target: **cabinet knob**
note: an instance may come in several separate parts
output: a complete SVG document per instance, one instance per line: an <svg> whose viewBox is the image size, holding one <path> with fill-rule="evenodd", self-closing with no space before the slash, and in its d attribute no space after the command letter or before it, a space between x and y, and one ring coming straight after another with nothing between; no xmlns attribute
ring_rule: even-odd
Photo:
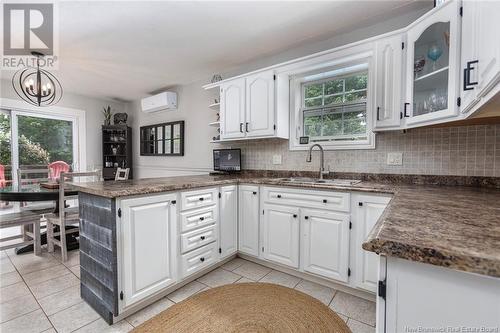
<svg viewBox="0 0 500 333"><path fill-rule="evenodd" d="M203 201L204 199L205 198L201 197L200 196L199 201Z"/></svg>
<svg viewBox="0 0 500 333"><path fill-rule="evenodd" d="M323 199L323 203L327 203L327 199Z"/></svg>
<svg viewBox="0 0 500 333"><path fill-rule="evenodd" d="M200 217L199 220L202 221L206 218L203 217Z"/></svg>
<svg viewBox="0 0 500 333"><path fill-rule="evenodd" d="M281 198L281 195L279 194L278 193L277 198Z"/></svg>
<svg viewBox="0 0 500 333"><path fill-rule="evenodd" d="M293 217L296 218L297 218L297 214L293 214Z"/></svg>
<svg viewBox="0 0 500 333"><path fill-rule="evenodd" d="M202 240L205 240L205 236L200 236L201 241Z"/></svg>
<svg viewBox="0 0 500 333"><path fill-rule="evenodd" d="M253 195L256 195L258 193L255 191L253 191Z"/></svg>
<svg viewBox="0 0 500 333"><path fill-rule="evenodd" d="M200 259L201 262L204 262L205 260L204 256L203 258L202 256Z"/></svg>
<svg viewBox="0 0 500 333"><path fill-rule="evenodd" d="M310 218L308 216L304 216L304 220L305 218L306 220Z"/></svg>

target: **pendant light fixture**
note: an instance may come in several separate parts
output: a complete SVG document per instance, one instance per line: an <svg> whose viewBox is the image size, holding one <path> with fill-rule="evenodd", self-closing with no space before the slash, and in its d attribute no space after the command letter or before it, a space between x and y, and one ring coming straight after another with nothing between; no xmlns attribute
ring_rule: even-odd
<svg viewBox="0 0 500 333"><path fill-rule="evenodd" d="M32 55L36 57L37 64L36 68L32 67L27 67L20 70L15 73L12 79L12 84L15 91L20 98L29 103L36 106L49 106L58 103L62 96L62 86L55 76L46 70L40 68L40 62L44 55L44 54L37 52L32 52Z"/></svg>

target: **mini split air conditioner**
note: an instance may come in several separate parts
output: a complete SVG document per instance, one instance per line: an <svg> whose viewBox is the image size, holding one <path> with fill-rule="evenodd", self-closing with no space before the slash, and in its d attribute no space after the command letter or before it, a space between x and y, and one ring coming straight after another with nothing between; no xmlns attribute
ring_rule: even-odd
<svg viewBox="0 0 500 333"><path fill-rule="evenodd" d="M142 111L146 113L161 111L174 111L177 107L177 93L173 92L166 91L149 97L143 98L141 102Z"/></svg>

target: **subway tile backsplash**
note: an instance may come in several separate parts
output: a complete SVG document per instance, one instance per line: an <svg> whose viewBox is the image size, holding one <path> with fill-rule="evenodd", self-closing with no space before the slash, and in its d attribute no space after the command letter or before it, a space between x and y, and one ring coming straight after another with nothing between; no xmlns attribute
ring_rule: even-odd
<svg viewBox="0 0 500 333"><path fill-rule="evenodd" d="M347 150L325 151L325 167L329 166L331 171L369 173L419 174L432 175L489 176L500 177L500 124L438 128L428 128L412 129L404 133L400 131L380 133L376 135L376 149L366 150ZM275 139L268 139L224 144L234 148L238 147L242 149L244 169L269 170L287 170L314 171L319 168L319 152L313 152L313 163L305 163L307 151L289 151L287 140ZM387 155L391 152L401 152L403 156L403 164L397 166L387 165ZM282 155L282 165L273 165L273 155Z"/></svg>

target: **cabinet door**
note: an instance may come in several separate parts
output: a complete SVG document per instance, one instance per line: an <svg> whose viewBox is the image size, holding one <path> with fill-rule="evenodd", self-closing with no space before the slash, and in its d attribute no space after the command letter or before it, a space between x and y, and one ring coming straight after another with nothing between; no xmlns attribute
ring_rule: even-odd
<svg viewBox="0 0 500 333"><path fill-rule="evenodd" d="M221 257L225 257L233 254L237 252L237 243L238 203L238 194L236 184L231 186L227 186L221 187L220 194L221 192L220 211L220 222L219 226L220 230L220 240Z"/></svg>
<svg viewBox="0 0 500 333"><path fill-rule="evenodd" d="M400 127L401 123L400 113L403 105L402 99L403 67L403 51L402 47L403 39L403 34L395 36L378 41L376 45L376 78L377 82L376 89L376 113L375 117L376 121L375 125L376 129L391 128L396 128Z"/></svg>
<svg viewBox="0 0 500 333"><path fill-rule="evenodd" d="M407 126L423 125L427 123L436 123L448 118L455 117L458 113L457 99L458 95L459 71L460 30L459 1L449 1L430 12L411 26L408 31L407 41L406 86L406 97L403 112Z"/></svg>
<svg viewBox="0 0 500 333"><path fill-rule="evenodd" d="M176 199L176 195L169 194L156 196L127 199L120 202L122 216L120 220L121 229L120 234L122 255L121 260L122 270L121 283L123 294L123 307L125 308L142 300L160 291L176 282L176 208L170 202Z"/></svg>
<svg viewBox="0 0 500 333"><path fill-rule="evenodd" d="M275 110L274 97L275 93L274 88L274 71L267 71L246 77L246 121L245 126L246 136L251 137L269 136L273 135L275 131L274 127L275 123Z"/></svg>
<svg viewBox="0 0 500 333"><path fill-rule="evenodd" d="M221 85L221 89L220 93L221 99L220 104L221 134L221 139L240 138L245 136L244 127L245 119L245 81L244 77L239 79L236 79Z"/></svg>
<svg viewBox="0 0 500 333"><path fill-rule="evenodd" d="M264 211L262 223L263 231L263 257L268 260L272 261L295 268L299 268L299 209L295 207L264 204Z"/></svg>
<svg viewBox="0 0 500 333"><path fill-rule="evenodd" d="M257 256L259 255L259 186L239 185L239 213L238 226L239 224L238 233L238 250L243 253L250 255Z"/></svg>
<svg viewBox="0 0 500 333"><path fill-rule="evenodd" d="M353 205L355 211L353 213L353 229L355 233L355 285L360 288L373 292L376 292L378 277L379 256L372 252L363 250L362 245L382 214L390 200L388 197L359 195L353 198Z"/></svg>
<svg viewBox="0 0 500 333"><path fill-rule="evenodd" d="M302 244L303 266L304 271L314 273L327 278L338 280L346 283L348 279L349 235L349 214L335 213L305 209L301 211L303 240Z"/></svg>

